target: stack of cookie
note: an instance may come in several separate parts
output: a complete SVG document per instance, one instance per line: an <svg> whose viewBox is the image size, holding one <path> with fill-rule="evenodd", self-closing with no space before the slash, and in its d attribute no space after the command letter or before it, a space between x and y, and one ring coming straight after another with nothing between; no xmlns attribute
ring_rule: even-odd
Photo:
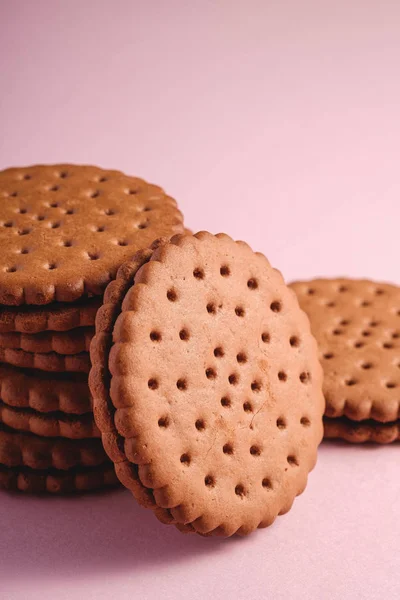
<svg viewBox="0 0 400 600"><path fill-rule="evenodd" d="M114 469L103 448L99 432L93 418L88 381L90 365L89 348L94 329L95 318L106 286L115 276L119 266L158 237L167 237L183 231L182 216L173 200L158 187L116 171L105 171L99 168L68 165L54 165L5 170L0 173L0 485L7 488L36 492L73 492L105 487L116 484Z"/></svg>
<svg viewBox="0 0 400 600"><path fill-rule="evenodd" d="M297 294L301 306L310 318L312 331L319 345L320 358L324 371L324 392L326 403L324 422L324 438L340 438L350 442L360 443L364 442L389 443L400 440L400 289L394 285L364 280L336 279L319 279L311 281L297 282L291 285Z"/></svg>

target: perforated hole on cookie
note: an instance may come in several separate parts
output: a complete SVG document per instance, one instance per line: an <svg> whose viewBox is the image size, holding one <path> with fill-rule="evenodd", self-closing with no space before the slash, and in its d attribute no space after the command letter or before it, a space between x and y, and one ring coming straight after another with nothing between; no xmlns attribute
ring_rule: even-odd
<svg viewBox="0 0 400 600"><path fill-rule="evenodd" d="M150 378L148 381L148 388L152 390L154 390L158 389L159 385L158 380L154 378Z"/></svg>
<svg viewBox="0 0 400 600"><path fill-rule="evenodd" d="M216 379L217 377L217 373L215 369L211 368L207 368L205 372L207 379L212 380Z"/></svg>
<svg viewBox="0 0 400 600"><path fill-rule="evenodd" d="M40 221L44 221L46 217L43 215L36 215L34 218L35 220Z"/></svg>
<svg viewBox="0 0 400 600"><path fill-rule="evenodd" d="M367 337L371 336L371 331L367 330L363 330L362 333L361 333L363 337Z"/></svg>
<svg viewBox="0 0 400 600"><path fill-rule="evenodd" d="M220 272L221 276L226 277L230 276L231 273L230 268L228 265L222 265L220 269Z"/></svg>
<svg viewBox="0 0 400 600"><path fill-rule="evenodd" d="M239 382L239 378L238 374L234 373L232 374L230 374L228 378L229 384L233 385L237 385Z"/></svg>
<svg viewBox="0 0 400 600"><path fill-rule="evenodd" d="M306 290L306 294L310 295L314 295L316 292L315 288L309 288Z"/></svg>
<svg viewBox="0 0 400 600"><path fill-rule="evenodd" d="M282 371L279 371L278 373L278 377L279 381L284 382L288 381L287 380L287 376L286 372Z"/></svg>
<svg viewBox="0 0 400 600"><path fill-rule="evenodd" d="M326 303L326 307L331 308L335 307L336 305L337 304L333 301L327 301Z"/></svg>
<svg viewBox="0 0 400 600"><path fill-rule="evenodd" d="M12 221L7 221L3 223L3 226L6 228L10 228L14 226L12 225L14 225Z"/></svg>
<svg viewBox="0 0 400 600"><path fill-rule="evenodd" d="M311 374L308 372L305 371L301 373L300 374L299 378L301 383L306 384L310 382L311 380Z"/></svg>
<svg viewBox="0 0 400 600"><path fill-rule="evenodd" d="M380 288L376 288L374 293L376 293L374 294L380 296L384 294L384 290Z"/></svg>
<svg viewBox="0 0 400 600"><path fill-rule="evenodd" d="M343 293L348 291L348 287L344 285L340 285L337 290L339 293Z"/></svg>
<svg viewBox="0 0 400 600"><path fill-rule="evenodd" d="M327 360L329 360L333 358L334 358L334 354L331 352L327 352L323 354L323 358Z"/></svg>
<svg viewBox="0 0 400 600"><path fill-rule="evenodd" d="M204 279L205 275L204 270L201 268L197 268L193 270L193 277L198 280L200 280Z"/></svg>
<svg viewBox="0 0 400 600"><path fill-rule="evenodd" d="M28 235L30 232L31 234L31 229L29 228L25 228L17 231L17 234L21 236Z"/></svg>
<svg viewBox="0 0 400 600"><path fill-rule="evenodd" d="M367 307L371 306L371 302L367 300L363 300L360 302L360 306L363 307Z"/></svg>
<svg viewBox="0 0 400 600"><path fill-rule="evenodd" d="M382 345L383 348L386 349L392 349L394 348L394 344L390 342L384 342Z"/></svg>
<svg viewBox="0 0 400 600"><path fill-rule="evenodd" d="M88 193L89 197L94 199L99 197L100 195L100 190L93 190Z"/></svg>
<svg viewBox="0 0 400 600"><path fill-rule="evenodd" d="M241 318L245 316L245 309L241 306L237 306L235 309L235 313L238 317L242 317Z"/></svg>
<svg viewBox="0 0 400 600"><path fill-rule="evenodd" d="M199 431L204 431L205 429L205 421L202 419L197 419L195 423L195 428Z"/></svg>
<svg viewBox="0 0 400 600"><path fill-rule="evenodd" d="M18 208L16 211L17 213L22 214L27 214L28 210L25 208Z"/></svg>
<svg viewBox="0 0 400 600"><path fill-rule="evenodd" d="M270 342L270 334L267 332L263 332L261 336L262 342L266 344Z"/></svg>
<svg viewBox="0 0 400 600"><path fill-rule="evenodd" d="M117 240L117 245L123 247L125 247L129 245L129 242L125 240L119 240L118 242Z"/></svg>
<svg viewBox="0 0 400 600"><path fill-rule="evenodd" d="M240 364L245 364L247 361L247 355L243 352L239 352L236 357L237 362Z"/></svg>
<svg viewBox="0 0 400 600"><path fill-rule="evenodd" d="M56 192L60 189L58 185L53 185L48 188L48 191L52 192Z"/></svg>
<svg viewBox="0 0 400 600"><path fill-rule="evenodd" d="M224 357L224 351L222 347L220 346L219 346L214 349L213 353L216 358L220 358Z"/></svg>
<svg viewBox="0 0 400 600"><path fill-rule="evenodd" d="M233 445L230 443L225 443L223 447L223 453L227 455L233 455L234 450L233 449Z"/></svg>
<svg viewBox="0 0 400 600"><path fill-rule="evenodd" d="M72 247L73 245L73 244L72 240L64 240L62 243L63 246L66 247Z"/></svg>
<svg viewBox="0 0 400 600"><path fill-rule="evenodd" d="M252 277L247 282L247 287L251 290L256 290L258 287L258 283L257 279Z"/></svg>
<svg viewBox="0 0 400 600"><path fill-rule="evenodd" d="M339 336L337 335L341 335L343 334L343 330L338 328L334 328L336 329L332 330L332 335Z"/></svg>
<svg viewBox="0 0 400 600"><path fill-rule="evenodd" d="M58 229L60 227L61 223L59 222L52 222L48 224L49 228L54 229Z"/></svg>
<svg viewBox="0 0 400 600"><path fill-rule="evenodd" d="M7 273L14 273L18 270L16 266L8 266L10 267L5 267L4 271Z"/></svg>
<svg viewBox="0 0 400 600"><path fill-rule="evenodd" d="M169 425L170 424L168 416L163 416L158 419L158 426L161 428L167 428Z"/></svg>
<svg viewBox="0 0 400 600"><path fill-rule="evenodd" d="M273 312L277 313L281 312L282 308L282 305L280 301L274 301L270 304L270 308Z"/></svg>
<svg viewBox="0 0 400 600"><path fill-rule="evenodd" d="M272 483L270 479L268 478L264 478L262 481L262 487L267 490L272 490Z"/></svg>
<svg viewBox="0 0 400 600"><path fill-rule="evenodd" d="M185 465L188 466L190 465L191 459L189 454L187 453L185 453L180 456L180 462Z"/></svg>
<svg viewBox="0 0 400 600"><path fill-rule="evenodd" d="M344 318L339 321L339 325L343 326L347 326L351 323L349 319L346 319Z"/></svg>
<svg viewBox="0 0 400 600"><path fill-rule="evenodd" d="M22 248L18 251L16 251L20 253L18 254L22 254L24 255L30 253L30 249L25 247Z"/></svg>
<svg viewBox="0 0 400 600"><path fill-rule="evenodd" d="M397 332L393 332L391 336L393 340L394 339L399 339L400 337L400 333L396 331Z"/></svg>
<svg viewBox="0 0 400 600"><path fill-rule="evenodd" d="M241 484L237 484L235 487L235 495L242 499L245 498L245 497L247 493L244 486Z"/></svg>
<svg viewBox="0 0 400 600"><path fill-rule="evenodd" d="M354 378L350 378L350 379L345 380L345 385L350 387L355 385L359 382Z"/></svg>
<svg viewBox="0 0 400 600"><path fill-rule="evenodd" d="M160 342L162 338L160 331L154 330L150 332L150 337L151 341L156 342Z"/></svg>
<svg viewBox="0 0 400 600"><path fill-rule="evenodd" d="M182 328L179 333L179 336L182 341L188 341L190 338L190 334L187 328Z"/></svg>
<svg viewBox="0 0 400 600"><path fill-rule="evenodd" d="M354 344L354 348L359 349L365 346L364 342L358 341L357 340Z"/></svg>
<svg viewBox="0 0 400 600"><path fill-rule="evenodd" d="M207 475L204 479L205 486L209 488L214 488L215 486L215 478L211 475Z"/></svg>
<svg viewBox="0 0 400 600"><path fill-rule="evenodd" d="M68 172L66 171L62 171L58 173L58 177L62 179L64 179L68 177Z"/></svg>
<svg viewBox="0 0 400 600"><path fill-rule="evenodd" d="M125 193L128 195L134 195L138 193L139 192L139 188L134 188L133 187L125 189Z"/></svg>
<svg viewBox="0 0 400 600"><path fill-rule="evenodd" d="M92 261L95 261L100 259L100 254L96 252L91 252L87 253L87 258Z"/></svg>
<svg viewBox="0 0 400 600"><path fill-rule="evenodd" d="M47 265L47 269L49 270L53 270L57 269L57 264L55 263L50 263Z"/></svg>
<svg viewBox="0 0 400 600"><path fill-rule="evenodd" d="M287 425L286 424L286 420L283 418L285 417L279 417L276 422L276 425L278 429L282 430L286 429Z"/></svg>
<svg viewBox="0 0 400 600"><path fill-rule="evenodd" d="M147 228L149 224L146 222L142 222L137 225L138 229L142 230Z"/></svg>
<svg viewBox="0 0 400 600"><path fill-rule="evenodd" d="M385 383L386 388L391 389L393 389L397 387L397 384L395 382L389 381Z"/></svg>
<svg viewBox="0 0 400 600"><path fill-rule="evenodd" d="M221 405L225 408L230 408L231 406L231 401L229 397L227 396L225 396L221 398Z"/></svg>
<svg viewBox="0 0 400 600"><path fill-rule="evenodd" d="M250 454L255 457L259 457L261 455L261 451L260 447L256 445L252 445L250 448Z"/></svg>
<svg viewBox="0 0 400 600"><path fill-rule="evenodd" d="M375 327L379 326L380 323L378 321L372 320L374 321L370 321L369 324L370 327Z"/></svg>
<svg viewBox="0 0 400 600"><path fill-rule="evenodd" d="M253 411L253 406L251 402L249 401L247 401L243 403L243 410L247 413L252 413Z"/></svg>
<svg viewBox="0 0 400 600"><path fill-rule="evenodd" d="M186 391L188 386L187 383L186 379L182 378L181 378L177 380L176 385L177 389L181 391Z"/></svg>
<svg viewBox="0 0 400 600"><path fill-rule="evenodd" d="M102 212L107 216L112 216L116 214L114 209L110 208L106 209Z"/></svg>
<svg viewBox="0 0 400 600"><path fill-rule="evenodd" d="M309 427L311 424L310 418L303 416L300 420L301 425L304 427Z"/></svg>
<svg viewBox="0 0 400 600"><path fill-rule="evenodd" d="M300 346L300 340L298 336L291 336L289 342L291 347L295 347L296 348Z"/></svg>
<svg viewBox="0 0 400 600"><path fill-rule="evenodd" d="M364 362L360 365L361 367L361 368L365 370L369 370L373 368L374 365L370 362Z"/></svg>
<svg viewBox="0 0 400 600"><path fill-rule="evenodd" d="M287 461L289 465L293 467L298 466L299 466L299 463L297 457L294 455L290 455L287 457Z"/></svg>
<svg viewBox="0 0 400 600"><path fill-rule="evenodd" d="M257 380L254 380L251 384L251 390L256 393L258 393L260 392L262 388L262 384L261 381Z"/></svg>

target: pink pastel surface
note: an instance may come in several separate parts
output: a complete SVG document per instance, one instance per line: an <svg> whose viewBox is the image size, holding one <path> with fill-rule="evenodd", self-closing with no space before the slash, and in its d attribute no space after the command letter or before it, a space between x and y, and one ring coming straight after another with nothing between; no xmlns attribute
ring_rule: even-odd
<svg viewBox="0 0 400 600"><path fill-rule="evenodd" d="M67 161L117 168L160 184L179 200L190 228L224 231L264 252L288 279L343 275L400 282L399 245L400 201L400 4L394 0L371 0L185 1L1 0L0 7L0 166ZM136 506L128 491L73 499L42 499L0 494L0 597L9 600L107 598L180 599L392 599L400 597L400 448L324 443L307 489L290 512L271 527L244 539L221 540L186 537L158 523L151 514Z"/></svg>

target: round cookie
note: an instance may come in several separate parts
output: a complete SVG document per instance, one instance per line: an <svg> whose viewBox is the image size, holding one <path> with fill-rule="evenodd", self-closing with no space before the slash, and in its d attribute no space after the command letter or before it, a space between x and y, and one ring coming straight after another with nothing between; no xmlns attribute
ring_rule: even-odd
<svg viewBox="0 0 400 600"><path fill-rule="evenodd" d="M116 487L118 483L112 464L106 464L95 467L80 468L72 469L68 471L61 471L56 469L42 470L34 470L27 467L14 467L10 468L0 464L0 487L9 491L18 491L35 494L47 493L56 494L67 494L93 491L105 488Z"/></svg>
<svg viewBox="0 0 400 600"><path fill-rule="evenodd" d="M77 466L97 466L107 462L107 457L99 439L91 439L77 440L58 438L46 438L28 433L17 432L4 425L0 425L0 463L8 467L25 466L35 469L41 469L56 468L62 470L67 470Z"/></svg>
<svg viewBox="0 0 400 600"><path fill-rule="evenodd" d="M290 285L298 297L300 305L310 318L312 332L317 340L324 372L324 382L323 386L326 403L325 415L331 419L344 416L353 421L371 419L376 422L394 422L400 418L400 288L396 286L364 280L337 279L333 280L321 279L312 281L297 282Z"/></svg>
<svg viewBox="0 0 400 600"><path fill-rule="evenodd" d="M27 352L21 349L3 348L0 347L0 361L14 366L51 372L64 372L89 373L90 369L90 360L88 352L82 352L78 354L68 355L61 355L54 352L46 353L37 353Z"/></svg>
<svg viewBox="0 0 400 600"><path fill-rule="evenodd" d="M137 496L148 490L141 503L157 510L160 520L174 523L181 529L208 535L246 534L258 527L269 526L277 515L289 511L295 497L304 490L309 472L315 464L317 447L322 437L322 374L308 320L280 275L261 254L255 254L244 242L234 242L222 233L216 236L203 232L194 236L177 236L121 268L115 281L107 288L104 303L96 318L96 334L91 347L92 369L89 382L94 400L94 412L108 455L115 461L118 478Z"/></svg>
<svg viewBox="0 0 400 600"><path fill-rule="evenodd" d="M17 332L31 334L39 333L45 331L67 331L81 327L93 326L95 322L95 317L98 309L101 305L102 301L100 297L93 297L95 298L83 299L72 304L62 303L54 303L43 306L24 306L18 307L0 306L0 333Z"/></svg>
<svg viewBox="0 0 400 600"><path fill-rule="evenodd" d="M367 420L358 422L342 417L330 419L327 416L324 420L324 437L327 439L335 439L339 438L352 443L359 443L370 442L383 444L400 441L400 421L389 423L381 423L371 420Z"/></svg>
<svg viewBox="0 0 400 600"><path fill-rule="evenodd" d="M92 410L91 398L86 375L75 373L49 373L36 370L16 368L9 365L0 364L0 400L11 407L20 408L30 408L37 412L44 413L60 411L69 414L82 415Z"/></svg>
<svg viewBox="0 0 400 600"><path fill-rule="evenodd" d="M20 349L26 352L41 353L48 353L52 352L63 355L77 354L83 352L88 352L90 348L90 343L94 333L94 327L81 327L66 332L46 331L34 334L19 333L19 332L0 333L0 348L5 348Z"/></svg>
<svg viewBox="0 0 400 600"><path fill-rule="evenodd" d="M132 257L136 251L149 245L154 239L183 231L182 215L177 208L175 200L166 195L161 188L117 171L105 170L91 166L65 165L41 165L23 168L11 168L0 172L0 246L2 250L0 262L0 304L18 306L24 304L43 305L53 302L72 302L84 296L101 295L121 264Z"/></svg>
<svg viewBox="0 0 400 600"><path fill-rule="evenodd" d="M100 433L95 423L91 412L80 415L69 415L61 412L39 413L34 410L27 408L13 408L0 401L0 422L15 430L29 432L42 437L58 437L74 439L96 438L100 437Z"/></svg>

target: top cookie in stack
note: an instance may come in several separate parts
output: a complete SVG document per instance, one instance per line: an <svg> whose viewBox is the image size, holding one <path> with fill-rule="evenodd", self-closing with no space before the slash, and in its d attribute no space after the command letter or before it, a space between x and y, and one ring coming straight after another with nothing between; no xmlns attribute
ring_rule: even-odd
<svg viewBox="0 0 400 600"><path fill-rule="evenodd" d="M157 238L183 232L183 218L175 202L159 187L117 171L103 170L92 166L50 165L8 169L0 172L0 360L0 456L0 481L8 487L34 491L69 491L102 485L105 480L111 481L113 476L105 475L107 464L99 439L88 440L97 453L94 464L82 450L81 458L74 463L72 472L68 461L54 460L56 436L71 437L76 444L83 444L82 438L99 436L88 409L89 395L87 376L90 365L88 352L96 314L105 288L121 264L130 259L139 250L147 247ZM38 435L48 438L38 454L30 450L37 447ZM43 452L50 457L43 462ZM65 453L72 451L66 446Z"/></svg>

